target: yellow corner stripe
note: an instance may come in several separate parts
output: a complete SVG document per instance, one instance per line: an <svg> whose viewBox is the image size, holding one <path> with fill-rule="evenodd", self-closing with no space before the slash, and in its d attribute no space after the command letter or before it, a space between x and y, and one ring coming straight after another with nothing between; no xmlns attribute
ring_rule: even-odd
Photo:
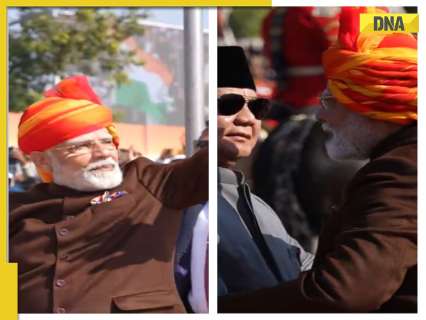
<svg viewBox="0 0 426 320"><path fill-rule="evenodd" d="M18 295L17 290L18 268L16 263L5 263L6 259L0 262L0 271L2 287L0 291L0 304L2 319L17 319L17 314L18 310L17 299ZM2 245L4 248L7 244L2 242ZM2 238L6 241L6 236ZM5 219L2 220L6 221Z"/></svg>

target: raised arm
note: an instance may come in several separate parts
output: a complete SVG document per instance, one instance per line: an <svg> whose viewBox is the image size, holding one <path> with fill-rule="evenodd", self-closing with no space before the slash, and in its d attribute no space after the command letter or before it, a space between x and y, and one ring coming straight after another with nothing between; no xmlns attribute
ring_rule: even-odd
<svg viewBox="0 0 426 320"><path fill-rule="evenodd" d="M208 201L208 149L203 149L187 159L179 161L168 165L150 164L138 172L139 179L152 194L168 207L178 209L186 208L196 204L202 203Z"/></svg>

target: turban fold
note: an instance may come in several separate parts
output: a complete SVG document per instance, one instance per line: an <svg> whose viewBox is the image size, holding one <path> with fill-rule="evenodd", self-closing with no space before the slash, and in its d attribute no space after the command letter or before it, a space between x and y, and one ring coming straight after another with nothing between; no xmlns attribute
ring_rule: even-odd
<svg viewBox="0 0 426 320"><path fill-rule="evenodd" d="M27 107L20 120L18 131L18 143L20 148L24 153L28 154L34 151L44 151L68 140L90 132L105 128L109 131L113 138L114 144L118 147L119 140L115 127L112 122L112 113L110 109L102 105L100 100L91 88L85 76L75 76L63 80L57 84L54 88L49 90L44 93L45 98ZM51 174L38 168L41 178L46 182L51 181Z"/></svg>
<svg viewBox="0 0 426 320"><path fill-rule="evenodd" d="M29 154L34 151L44 151L65 141L84 134L104 128L107 128L114 138L114 143L118 146L118 137L112 122L112 114L110 109L102 105L100 100L89 86L87 79L83 75L64 79L53 88L44 93L45 98L29 106L24 112L20 120L18 131L18 141L20 149L25 153Z"/></svg>
<svg viewBox="0 0 426 320"><path fill-rule="evenodd" d="M417 39L409 33L394 32L385 34L376 32L360 33L359 28L359 14L363 13L386 12L382 9L374 8L354 8L344 7L341 13L339 36L337 43L329 48L323 55L323 62L328 82L329 91L341 104L351 110L373 119L391 122L404 125L417 120Z"/></svg>

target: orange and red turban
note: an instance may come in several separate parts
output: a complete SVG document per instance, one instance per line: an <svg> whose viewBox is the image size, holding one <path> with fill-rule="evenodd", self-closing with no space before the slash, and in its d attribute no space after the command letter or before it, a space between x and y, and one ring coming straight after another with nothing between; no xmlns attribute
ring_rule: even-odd
<svg viewBox="0 0 426 320"><path fill-rule="evenodd" d="M75 76L62 80L55 87L43 93L45 98L29 106L24 112L20 120L18 131L18 143L20 148L24 153L29 154L34 151L44 151L68 140L84 134L104 128L106 128L112 136L115 144L118 148L119 141L116 129L112 122L112 113L110 109L102 105L100 100L91 88L85 76ZM48 182L52 181L52 176L50 172L37 168L41 177L44 182Z"/></svg>
<svg viewBox="0 0 426 320"><path fill-rule="evenodd" d="M339 37L337 43L329 48L323 55L323 62L328 82L328 87L332 95L343 105L349 109L370 118L405 125L417 120L417 39L409 33L391 33L387 34L374 32L368 33L360 33L359 22L360 13L386 12L382 9L374 8L354 8L344 7L341 13Z"/></svg>
<svg viewBox="0 0 426 320"><path fill-rule="evenodd" d="M118 147L118 137L114 126L112 122L112 114L110 109L102 105L100 100L91 88L85 76L74 76L61 81L53 88L44 93L45 98L29 106L24 112L20 120L18 131L18 141L20 149L25 153L28 154L34 151L44 151L65 141L84 134L104 128L107 128L113 137L115 143Z"/></svg>

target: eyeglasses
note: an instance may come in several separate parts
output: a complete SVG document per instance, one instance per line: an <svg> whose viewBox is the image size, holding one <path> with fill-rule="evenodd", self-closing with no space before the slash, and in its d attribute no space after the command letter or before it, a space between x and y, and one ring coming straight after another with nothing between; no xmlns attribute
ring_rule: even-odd
<svg viewBox="0 0 426 320"><path fill-rule="evenodd" d="M219 115L229 116L237 113L243 108L246 103L249 109L256 119L260 120L265 118L268 113L270 109L270 104L269 100L262 98L258 98L251 100L247 99L243 96L239 94L224 94L218 98L218 111Z"/></svg>
<svg viewBox="0 0 426 320"><path fill-rule="evenodd" d="M330 95L321 95L320 98L320 106L324 109L326 110L330 108L330 103L329 101L335 102L336 100L334 96Z"/></svg>
<svg viewBox="0 0 426 320"><path fill-rule="evenodd" d="M65 152L67 156L79 156L88 154L93 152L95 146L97 146L101 149L105 151L112 151L116 149L116 147L111 138L106 138L104 139L90 141L74 144L54 148L54 150L59 150Z"/></svg>

